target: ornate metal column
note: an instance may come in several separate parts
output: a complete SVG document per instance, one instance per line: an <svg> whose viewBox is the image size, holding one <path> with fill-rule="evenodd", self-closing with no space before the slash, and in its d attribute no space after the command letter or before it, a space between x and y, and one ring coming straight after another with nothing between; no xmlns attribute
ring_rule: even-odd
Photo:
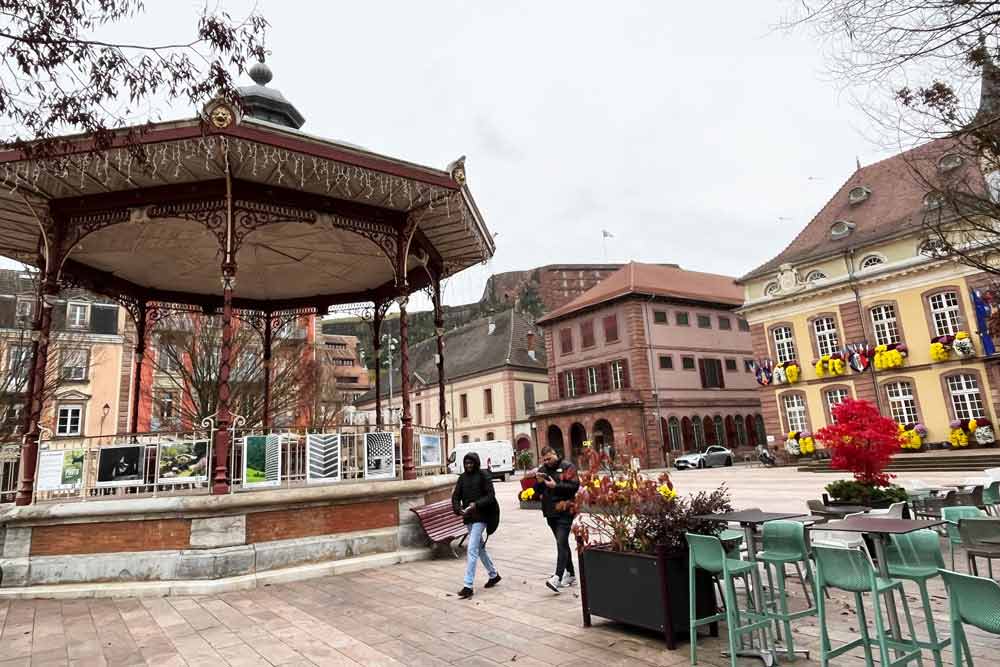
<svg viewBox="0 0 1000 667"><path fill-rule="evenodd" d="M373 350L375 358L375 387L376 421L376 428L381 429L383 425L380 390L381 386L380 370L381 362L381 327L385 311L384 304L379 302L375 302L373 311L372 322L373 344Z"/></svg>
<svg viewBox="0 0 1000 667"><path fill-rule="evenodd" d="M437 357L439 412L440 419L439 426L444 431L444 458L448 457L448 434L446 412L446 384L444 358L444 344L443 340L444 330L444 321L440 277L436 275L434 279L433 292L434 321L437 347Z"/></svg>
<svg viewBox="0 0 1000 667"><path fill-rule="evenodd" d="M136 329L134 376L133 384L134 394L131 409L130 425L132 432L139 432L139 409L141 400L142 384L142 372L146 347L146 340L148 327L147 322L148 307L145 299L139 299L136 303L134 314Z"/></svg>
<svg viewBox="0 0 1000 667"><path fill-rule="evenodd" d="M271 313L265 313L263 335L263 353L264 393L263 416L263 426L265 430L271 427L272 379L271 373L272 367L273 317Z"/></svg>
<svg viewBox="0 0 1000 667"><path fill-rule="evenodd" d="M403 468L403 479L412 479L416 477L413 458L413 432L410 399L410 383L408 337L408 318L406 309L408 300L408 295L405 290L399 300L400 314L399 320L400 332L400 355L402 412L401 423L401 441Z"/></svg>
<svg viewBox="0 0 1000 667"><path fill-rule="evenodd" d="M61 263L61 236L58 232L58 225L55 225L50 247L54 250L46 259L40 286L39 308L33 323L32 342L33 350L27 410L27 426L22 444L20 457L18 490L15 499L15 505L28 505L32 502L37 464L40 424L44 403L46 384L46 376L52 317L52 309L59 291L58 276L58 269Z"/></svg>
<svg viewBox="0 0 1000 667"><path fill-rule="evenodd" d="M230 446L232 418L229 405L230 395L229 379L232 362L233 318L232 295L237 267L235 260L234 222L233 213L232 182L227 161L226 172L227 195L226 200L226 231L223 263L222 268L223 302L223 326L220 356L218 387L218 401L213 451L214 465L211 490L212 494L224 494L229 492L230 487L227 473Z"/></svg>

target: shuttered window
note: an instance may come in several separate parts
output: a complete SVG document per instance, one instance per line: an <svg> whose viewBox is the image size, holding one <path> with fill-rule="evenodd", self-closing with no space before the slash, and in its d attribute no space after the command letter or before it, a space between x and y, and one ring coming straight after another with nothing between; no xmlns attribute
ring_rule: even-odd
<svg viewBox="0 0 1000 667"><path fill-rule="evenodd" d="M572 330L567 328L560 330L560 348L562 354L568 354L573 351L572 334Z"/></svg>
<svg viewBox="0 0 1000 667"><path fill-rule="evenodd" d="M703 388L725 388L721 361L717 359L704 358L698 360L699 369Z"/></svg>
<svg viewBox="0 0 1000 667"><path fill-rule="evenodd" d="M595 343L594 328L594 324L593 320L588 320L580 324L581 344L583 348L593 347Z"/></svg>
<svg viewBox="0 0 1000 667"><path fill-rule="evenodd" d="M619 340L618 325L617 317L613 315L604 318L603 322L605 338L606 343L616 342Z"/></svg>

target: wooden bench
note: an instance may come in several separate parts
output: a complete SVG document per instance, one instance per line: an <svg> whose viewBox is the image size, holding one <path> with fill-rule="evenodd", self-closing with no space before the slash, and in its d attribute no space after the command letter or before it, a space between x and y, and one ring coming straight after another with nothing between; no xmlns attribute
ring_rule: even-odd
<svg viewBox="0 0 1000 667"><path fill-rule="evenodd" d="M416 515L425 532L434 545L447 544L456 558L460 557L452 541L459 538L459 546L463 543L467 536L467 530L461 516L455 515L452 508L451 499L447 499L411 509Z"/></svg>

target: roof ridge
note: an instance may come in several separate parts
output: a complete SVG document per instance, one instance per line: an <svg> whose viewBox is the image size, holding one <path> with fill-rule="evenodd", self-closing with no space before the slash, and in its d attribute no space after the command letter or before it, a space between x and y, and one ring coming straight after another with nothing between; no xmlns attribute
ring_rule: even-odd
<svg viewBox="0 0 1000 667"><path fill-rule="evenodd" d="M513 347L515 317L514 306L509 309L510 314L509 337L508 351L506 357L505 362L510 363Z"/></svg>

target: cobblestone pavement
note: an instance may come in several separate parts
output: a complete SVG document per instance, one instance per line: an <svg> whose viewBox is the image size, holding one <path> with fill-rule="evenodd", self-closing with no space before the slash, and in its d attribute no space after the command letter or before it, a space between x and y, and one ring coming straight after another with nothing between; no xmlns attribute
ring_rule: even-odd
<svg viewBox="0 0 1000 667"><path fill-rule="evenodd" d="M0 667L19 665L233 665L385 665L532 666L589 664L646 666L689 664L687 645L666 652L660 637L596 619L593 628L583 629L576 587L556 597L541 583L554 566L554 544L539 512L516 509L516 483L497 484L504 510L501 528L488 545L505 580L493 590L483 590L485 576L480 570L475 597L465 602L456 599L464 562L446 558L211 597L57 601L49 600L0 602ZM777 510L804 509L804 499L817 496L832 476L777 470L735 468L678 473L673 477L681 492L710 488L724 480L731 487L736 506ZM836 595L830 605L834 644L856 637L857 619L844 596ZM1000 665L1000 638L969 630L969 638L977 665ZM813 651L813 660L800 659L795 665L818 665L818 629L814 618L795 623L795 642ZM699 639L699 665L729 665L720 655L721 639ZM947 600L939 581L931 589L939 633L947 634ZM906 584L919 635L926 632L915 588ZM918 474L932 482L960 481L964 474ZM862 664L861 651L834 661L839 665ZM801 589L793 588L793 609L803 604ZM741 658L740 665L760 665L759 661ZM951 651L945 651L945 663L951 664Z"/></svg>

